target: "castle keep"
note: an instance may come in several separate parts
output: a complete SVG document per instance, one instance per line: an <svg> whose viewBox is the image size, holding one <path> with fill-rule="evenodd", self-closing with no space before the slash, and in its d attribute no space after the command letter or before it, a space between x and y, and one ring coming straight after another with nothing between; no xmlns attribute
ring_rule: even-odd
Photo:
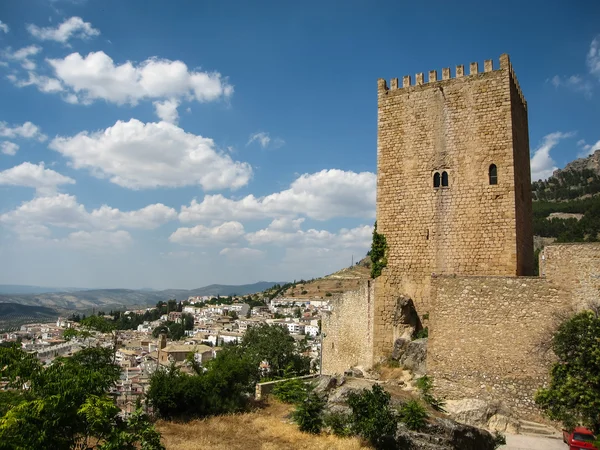
<svg viewBox="0 0 600 450"><path fill-rule="evenodd" d="M557 312L597 298L600 287L600 244L565 244L548 246L541 256L541 277L532 277L534 260L527 105L507 54L501 56L497 69L489 59L480 71L477 63L471 63L468 74L458 65L453 78L449 68L444 68L440 80L436 71L429 71L427 83L422 73L389 82L378 80L377 213L378 231L387 237L387 266L380 277L335 300L332 313L324 319L323 372L336 374L356 365L368 367L390 355L398 338L405 338L413 331L404 320L408 300L430 332L427 354L427 369L435 378L439 393L450 398L474 397L500 399L535 417L533 393L547 381L548 361L539 349Z"/></svg>

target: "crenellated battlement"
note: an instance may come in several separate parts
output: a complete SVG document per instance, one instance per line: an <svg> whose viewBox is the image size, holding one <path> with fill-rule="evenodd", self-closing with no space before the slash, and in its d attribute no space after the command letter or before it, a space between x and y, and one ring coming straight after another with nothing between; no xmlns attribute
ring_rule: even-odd
<svg viewBox="0 0 600 450"><path fill-rule="evenodd" d="M385 79L378 79L378 92L385 93L414 86L428 85L436 82L457 79L466 78L490 72L506 70L508 71L523 104L526 108L527 104L521 90L508 55L509 54L502 54L499 59L499 68L495 70L493 60L485 60L483 66L483 72L480 71L478 62L472 62L469 66L469 75L466 74L464 65L457 65L453 77L450 68L443 68L441 74L441 79L439 79L437 70L432 70L428 72L428 80L425 81L424 73L416 73L414 83L410 75L405 75L402 79L402 85L400 86L398 78L391 78L389 88Z"/></svg>

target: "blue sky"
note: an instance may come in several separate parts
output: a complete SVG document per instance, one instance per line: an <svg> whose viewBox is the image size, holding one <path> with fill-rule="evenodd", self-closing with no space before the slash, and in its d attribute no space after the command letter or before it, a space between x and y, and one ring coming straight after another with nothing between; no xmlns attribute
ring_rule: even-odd
<svg viewBox="0 0 600 450"><path fill-rule="evenodd" d="M508 52L528 102L533 176L542 179L571 160L600 148L600 3L587 1L463 2L458 7L450 2L269 2L34 0L0 2L0 283L45 285L49 286L191 288L209 284L309 278L332 272L363 256L369 247L374 213L376 156L376 79L389 78L491 59Z"/></svg>

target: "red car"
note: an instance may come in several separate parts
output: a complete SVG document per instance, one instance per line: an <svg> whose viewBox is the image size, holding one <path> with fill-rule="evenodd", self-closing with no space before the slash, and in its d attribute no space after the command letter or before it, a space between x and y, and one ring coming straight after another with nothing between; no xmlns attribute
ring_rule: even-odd
<svg viewBox="0 0 600 450"><path fill-rule="evenodd" d="M581 449L592 450L597 450L599 449L592 444L596 439L593 433L588 429L584 427L577 427L570 432L566 430L563 430L563 441L569 445L569 450L577 450Z"/></svg>

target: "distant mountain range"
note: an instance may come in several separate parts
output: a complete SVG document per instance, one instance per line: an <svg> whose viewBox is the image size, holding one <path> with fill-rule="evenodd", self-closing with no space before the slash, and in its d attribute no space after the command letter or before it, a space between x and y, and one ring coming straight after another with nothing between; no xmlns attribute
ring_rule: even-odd
<svg viewBox="0 0 600 450"><path fill-rule="evenodd" d="M215 284L191 290L175 289L170 289L159 291L150 290L108 289L73 290L58 292L51 287L49 291L43 292L36 291L46 289L42 287L11 285L0 285L0 304L13 304L48 308L56 313L70 311L105 310L138 307L145 307L170 299L185 300L190 296L245 295L263 291L277 284L285 284L285 282L263 282L241 285L221 285ZM2 309L0 309L0 319L2 316Z"/></svg>
<svg viewBox="0 0 600 450"><path fill-rule="evenodd" d="M37 294L55 292L67 292L80 291L85 289L80 288L66 287L43 287L39 286L19 285L10 285L0 284L0 295L19 294Z"/></svg>

